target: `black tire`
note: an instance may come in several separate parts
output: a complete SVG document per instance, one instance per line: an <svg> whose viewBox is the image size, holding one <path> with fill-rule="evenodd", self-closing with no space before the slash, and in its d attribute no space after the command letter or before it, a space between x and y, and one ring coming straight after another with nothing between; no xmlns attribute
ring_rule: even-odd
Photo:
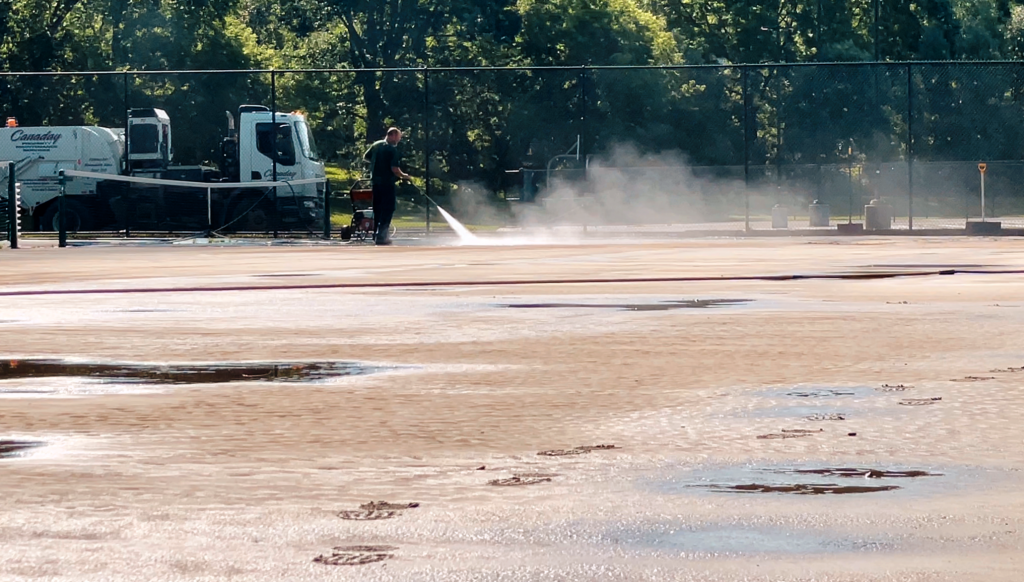
<svg viewBox="0 0 1024 582"><path fill-rule="evenodd" d="M258 198L246 197L237 201L228 215L228 230L235 232L270 232L273 226L272 211L272 205L265 200L257 203Z"/></svg>
<svg viewBox="0 0 1024 582"><path fill-rule="evenodd" d="M340 230L340 237L342 241L350 241L352 237L352 230L351 226L347 225L343 225Z"/></svg>
<svg viewBox="0 0 1024 582"><path fill-rule="evenodd" d="M84 204L71 199L65 199L65 208L67 215L65 221L66 232L73 233L90 230L94 226L92 214ZM44 214L40 224L40 231L59 232L59 200L54 200Z"/></svg>

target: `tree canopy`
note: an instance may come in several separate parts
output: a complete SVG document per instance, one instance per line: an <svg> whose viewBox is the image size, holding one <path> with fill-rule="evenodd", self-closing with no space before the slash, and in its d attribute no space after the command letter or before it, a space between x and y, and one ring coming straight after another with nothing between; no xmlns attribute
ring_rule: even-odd
<svg viewBox="0 0 1024 582"><path fill-rule="evenodd" d="M214 157L224 113L246 102L270 103L272 83L278 107L308 112L327 160L345 165L392 123L408 128L407 159L447 182L475 180L494 190L502 188L504 171L562 154L580 138L586 152L599 153L626 142L642 151L674 150L703 165L735 165L747 158L758 164L836 161L849 154L850 141L888 160L907 155L907 123L916 124L915 152L944 159L969 155L954 151L953 138L987 154L1020 157L1009 133L978 129L991 123L1019 124L1024 80L1015 68L923 67L909 78L900 67L860 67L859 62L1015 60L1024 58L1024 4L1010 0L290 0L0 0L0 66L6 71L136 71L341 68L358 70L350 73L150 74L57 77L12 75L0 78L0 106L26 124L121 124L126 106L159 106L173 114L180 160L198 162ZM674 70L589 70L585 67L687 64L719 67ZM561 70L453 71L449 67L567 67ZM849 62L850 67L785 68L776 63ZM374 72L379 68L411 69L398 72Z"/></svg>

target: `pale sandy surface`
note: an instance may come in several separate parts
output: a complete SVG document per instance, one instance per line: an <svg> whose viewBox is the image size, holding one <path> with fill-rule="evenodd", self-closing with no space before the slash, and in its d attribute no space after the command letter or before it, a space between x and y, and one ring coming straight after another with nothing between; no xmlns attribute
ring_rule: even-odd
<svg viewBox="0 0 1024 582"><path fill-rule="evenodd" d="M242 291L0 297L0 357L69 357L115 361L176 362L345 360L415 367L317 385L258 384L163 387L142 394L67 380L0 381L0 391L49 386L58 394L0 396L0 438L37 438L53 443L24 458L0 460L0 580L627 580L1016 581L1024 573L1024 372L989 371L1024 366L1024 275L964 274L862 281L766 281ZM1024 239L855 239L717 240L491 247L341 248L85 248L0 251L0 291L430 281L485 281L566 278L773 275L962 268L1024 270ZM925 469L943 476L900 480L898 491L818 496L714 493L687 486L703 482L757 483L766 467L838 467ZM749 304L711 309L639 312L604 309L506 309L510 302L641 303L694 298L751 298ZM393 545L387 561L359 566L324 566L311 560L338 545ZM345 521L335 514L373 500L422 503L391 520ZM490 487L486 482L524 472L556 473L551 482L519 487ZM622 448L562 458L538 457L538 451L604 443ZM787 440L757 439L758 434L821 428L823 433ZM801 398L789 392L825 388L850 390L853 396ZM899 406L901 398L939 398L932 406ZM844 421L807 421L814 412L844 414ZM881 392L882 383L913 385L907 392Z"/></svg>

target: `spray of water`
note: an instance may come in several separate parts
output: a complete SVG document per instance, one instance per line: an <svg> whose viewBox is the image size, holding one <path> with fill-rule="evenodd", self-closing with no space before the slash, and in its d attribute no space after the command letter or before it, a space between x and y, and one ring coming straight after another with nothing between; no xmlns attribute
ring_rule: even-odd
<svg viewBox="0 0 1024 582"><path fill-rule="evenodd" d="M441 207L438 204L437 209L450 226L457 234L463 244L480 244L480 239L470 231L456 219Z"/></svg>

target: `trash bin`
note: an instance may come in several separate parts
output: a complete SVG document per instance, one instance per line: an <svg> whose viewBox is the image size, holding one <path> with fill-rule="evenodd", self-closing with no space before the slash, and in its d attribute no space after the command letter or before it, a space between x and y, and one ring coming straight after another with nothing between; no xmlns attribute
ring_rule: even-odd
<svg viewBox="0 0 1024 582"><path fill-rule="evenodd" d="M809 227L826 227L830 226L830 205L826 204L822 204L816 200L811 204L809 206Z"/></svg>
<svg viewBox="0 0 1024 582"><path fill-rule="evenodd" d="M772 228L777 229L788 229L788 209L778 204L772 208Z"/></svg>
<svg viewBox="0 0 1024 582"><path fill-rule="evenodd" d="M888 230L892 228L892 224L894 217L893 207L880 199L873 199L864 207L865 227L866 230Z"/></svg>

